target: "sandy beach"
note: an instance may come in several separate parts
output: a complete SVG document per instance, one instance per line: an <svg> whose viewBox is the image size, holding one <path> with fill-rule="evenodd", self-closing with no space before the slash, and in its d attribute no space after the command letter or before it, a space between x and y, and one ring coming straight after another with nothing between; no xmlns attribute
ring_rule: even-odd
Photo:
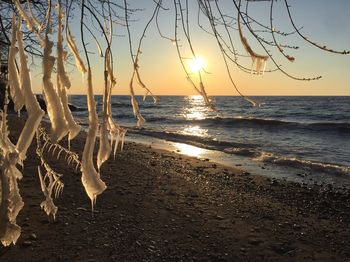
<svg viewBox="0 0 350 262"><path fill-rule="evenodd" d="M63 193L55 202L59 208L55 222L40 209L40 203L44 200L37 173L38 160L35 154L35 141L24 164L23 178L20 184L21 194L25 205L18 217L17 223L22 227L22 233L16 246L0 247L0 261L265 261L349 261L350 257L350 190L338 190L329 186L305 185L251 175L245 171L223 166L206 160L196 159L130 142L126 143L123 151L102 166L101 177L106 183L108 187L104 193L97 198L97 204L92 214L90 202L81 184L80 172L69 166L63 158L59 160L46 154L55 170L63 175L64 188ZM12 130L17 130L9 136L15 141L23 124L23 118L11 116L9 123ZM81 153L84 143L84 134L80 134L71 144L73 151Z"/></svg>

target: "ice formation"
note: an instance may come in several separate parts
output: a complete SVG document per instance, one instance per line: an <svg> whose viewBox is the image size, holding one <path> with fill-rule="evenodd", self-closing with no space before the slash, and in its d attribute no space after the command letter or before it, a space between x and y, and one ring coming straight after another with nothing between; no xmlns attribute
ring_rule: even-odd
<svg viewBox="0 0 350 262"><path fill-rule="evenodd" d="M63 107L64 116L66 121L67 121L69 133L69 140L71 140L80 132L81 128L75 121L72 115L68 105L68 100L66 92L66 88L70 88L71 83L67 74L65 70L65 66L64 65L67 53L63 50L63 46L62 41L63 43L62 30L62 20L63 16L61 7L58 3L58 27L57 38L58 36L57 45L57 86L56 90L57 92Z"/></svg>
<svg viewBox="0 0 350 262"><path fill-rule="evenodd" d="M54 142L60 141L69 131L67 122L65 118L64 110L59 96L55 89L51 80L51 76L53 68L55 62L55 58L51 55L53 44L53 42L49 40L48 34L51 32L51 27L50 23L51 17L49 14L48 21L46 27L46 32L44 42L44 51L42 63L43 71L43 91L46 102L47 108L47 112L49 116L51 124L51 140Z"/></svg>
<svg viewBox="0 0 350 262"><path fill-rule="evenodd" d="M134 96L134 92L132 90L131 101L131 102L133 110L134 115L137 119L137 125L138 127L142 126L145 122L145 120L139 111L138 103L135 98Z"/></svg>
<svg viewBox="0 0 350 262"><path fill-rule="evenodd" d="M19 1L20 0L13 0L19 13L23 20L25 20L27 27L28 30L30 31L34 31L34 27L35 28L32 20L31 19L26 13L22 7Z"/></svg>
<svg viewBox="0 0 350 262"><path fill-rule="evenodd" d="M61 7L58 3L57 10L58 8L58 21L57 42L57 73L59 77L61 83L64 87L69 88L71 87L71 83L69 78L65 70L65 66L64 65L67 54L63 49L62 25L62 20L63 16Z"/></svg>
<svg viewBox="0 0 350 262"><path fill-rule="evenodd" d="M113 73L111 61L109 52L106 52L107 54L105 58L105 65L106 69L105 74L105 87L103 99L103 117L102 124L100 128L100 144L98 153L97 158L97 165L99 169L104 162L109 159L112 149L114 143L114 150L113 148L114 158L120 141L120 148L122 151L126 130L118 125L112 118L111 101L112 88L113 88L116 82ZM111 142L108 140L108 132L109 134Z"/></svg>
<svg viewBox="0 0 350 262"><path fill-rule="evenodd" d="M29 17L24 10L21 5L19 1L20 0L13 0L13 1L15 4L19 14L20 14L21 18L26 22L27 28L29 31L34 32L40 41L42 43L43 43L43 39L39 33L35 28L35 24L37 24L38 22L38 28L40 32L41 28L42 27L32 13L31 14L32 18ZM29 9L31 13L31 9L29 7Z"/></svg>
<svg viewBox="0 0 350 262"><path fill-rule="evenodd" d="M207 95L204 85L202 81L201 80L199 84L200 86L200 92L199 92L202 96L205 102L206 106L208 106L211 110L215 110L215 109L208 96Z"/></svg>
<svg viewBox="0 0 350 262"><path fill-rule="evenodd" d="M255 64L255 70L258 75L262 75L264 72L266 67L267 59L268 61L268 56L266 56L260 55L254 52L248 43L247 39L243 36L240 20L240 14L238 11L238 18L237 20L240 39L244 47L247 52L251 57L252 61L252 71Z"/></svg>
<svg viewBox="0 0 350 262"><path fill-rule="evenodd" d="M18 152L8 137L7 117L6 112L6 105L5 108L1 113L0 130L1 130L0 137L0 162L1 166L0 175L0 215L0 240L3 245L6 246L10 245L11 243L15 244L21 232L21 227L16 224L16 218L19 212L23 207L24 204L20 195L17 180L21 180L22 176L21 172L17 169L16 165L20 160Z"/></svg>
<svg viewBox="0 0 350 262"><path fill-rule="evenodd" d="M109 125L108 118L108 102L109 84L107 80L107 78L108 72L105 72L105 88L103 98L103 115L102 124L100 128L100 140L99 149L97 157L97 165L99 170L101 166L110 156L111 150L111 145L108 139L108 123Z"/></svg>
<svg viewBox="0 0 350 262"><path fill-rule="evenodd" d="M83 152L81 169L82 175L82 182L86 191L86 192L90 199L93 207L96 201L97 196L103 192L106 188L105 184L100 178L100 174L96 170L93 163L93 152L96 138L98 130L98 117L96 111L96 106L94 98L92 83L91 69L89 67L88 72L88 86L87 93L89 116L89 129L87 133L86 141Z"/></svg>
<svg viewBox="0 0 350 262"><path fill-rule="evenodd" d="M16 66L16 55L18 52L18 50L16 46L16 33L18 29L17 26L17 22L15 16L16 15L13 15L12 22L12 36L10 50L9 49L8 66L9 73L8 76L8 82L10 87L10 94L14 103L14 108L16 112L20 110L23 106L25 102L24 97L21 90L19 78L18 73Z"/></svg>
<svg viewBox="0 0 350 262"><path fill-rule="evenodd" d="M38 30L39 34L42 28L42 24L40 24L40 23L36 18L33 13L30 2L31 1L27 0L27 5L29 10L30 16L31 14L31 19L32 19L34 24L37 26Z"/></svg>
<svg viewBox="0 0 350 262"><path fill-rule="evenodd" d="M113 152L115 158L115 156L119 145L120 143L120 151L124 150L123 149L125 135L127 131L126 129L121 127L114 121L112 117L111 102L111 90L108 95L108 99L107 106L108 104L107 110L108 120L110 133L111 143L112 148L114 142L114 147Z"/></svg>
<svg viewBox="0 0 350 262"><path fill-rule="evenodd" d="M40 206L45 212L48 216L52 215L55 220L55 217L58 209L55 205L53 201L52 195L54 192L55 196L53 197L57 198L62 191L63 189L63 184L60 180L60 175L53 171L46 163L42 163L46 169L46 173L44 177L41 173L40 167L38 167L38 174L40 182L42 192L44 193L45 199L40 205Z"/></svg>
<svg viewBox="0 0 350 262"><path fill-rule="evenodd" d="M25 104L28 115L28 118L22 131L20 135L16 146L22 160L26 159L26 154L27 150L31 143L34 136L36 130L40 124L41 120L45 113L41 109L33 92L31 87L31 83L30 72L28 68L27 62L27 58L24 51L23 41L23 37L21 32L18 29L16 32L19 51L20 63L20 81L22 88L23 95L25 99Z"/></svg>
<svg viewBox="0 0 350 262"><path fill-rule="evenodd" d="M110 142L108 138L108 130L107 124L108 126L108 120L104 117L102 124L100 128L100 140L99 149L97 157L97 165L99 170L101 166L106 160L108 160L109 159L111 151L111 146Z"/></svg>
<svg viewBox="0 0 350 262"><path fill-rule="evenodd" d="M75 59L76 65L80 72L84 74L85 73L87 72L83 62L80 56L76 45L72 35L68 26L67 24L66 27L66 35L67 43Z"/></svg>
<svg viewBox="0 0 350 262"><path fill-rule="evenodd" d="M112 88L115 82L115 80L111 81L110 79L110 88L108 88L108 93L106 102L107 106L107 111L108 129L110 133L111 145L112 148L114 142L114 147L113 152L115 158L115 156L119 145L120 143L120 149L122 152L123 148L124 141L125 135L127 130L118 125L118 123L113 120L112 115L111 102ZM112 75L112 79L114 79L113 74Z"/></svg>

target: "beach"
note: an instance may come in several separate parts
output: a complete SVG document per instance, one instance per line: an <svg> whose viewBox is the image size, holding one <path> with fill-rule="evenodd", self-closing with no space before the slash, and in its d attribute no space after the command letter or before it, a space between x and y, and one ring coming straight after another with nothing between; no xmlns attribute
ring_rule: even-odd
<svg viewBox="0 0 350 262"><path fill-rule="evenodd" d="M97 198L97 203L92 213L90 201L81 183L81 174L62 157L58 160L48 153L45 157L49 160L54 170L63 175L64 189L62 195L54 201L59 208L55 222L40 209L40 203L44 200L37 172L39 161L36 157L34 140L24 163L23 178L19 183L20 190L25 206L18 216L17 222L22 228L22 234L15 246L0 247L0 261L314 261L348 261L350 257L350 191L346 189L337 189L329 185L311 185L284 181L250 174L246 171L220 165L205 159L199 159L131 142L126 143L123 151L110 159L101 167L101 178L107 185L105 192ZM9 121L11 141L16 141L24 122L23 118L11 116ZM72 151L82 154L86 134L82 133L71 142Z"/></svg>

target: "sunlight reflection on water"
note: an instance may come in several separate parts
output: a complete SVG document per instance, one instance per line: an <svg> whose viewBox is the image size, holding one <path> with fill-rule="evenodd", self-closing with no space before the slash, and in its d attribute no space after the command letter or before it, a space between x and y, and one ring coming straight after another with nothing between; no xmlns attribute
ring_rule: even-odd
<svg viewBox="0 0 350 262"><path fill-rule="evenodd" d="M194 120L192 121L206 119L208 116L208 109L205 104L203 97L199 95L194 95L196 96L189 96L184 98L185 100L185 105L183 108L183 114L182 112L183 117L187 120ZM188 125L183 129L179 131L180 134L197 136L204 137L208 137L208 130L202 128L198 125Z"/></svg>
<svg viewBox="0 0 350 262"><path fill-rule="evenodd" d="M201 157L201 155L205 153L206 150L205 150L201 148L186 144L178 143L174 143L175 149L176 147L179 152L179 153L187 155L193 157Z"/></svg>
<svg viewBox="0 0 350 262"><path fill-rule="evenodd" d="M203 97L199 95L194 95L196 96L189 96L184 98L186 103L183 109L183 116L184 116L186 120L201 120L206 118L208 114L208 109L205 104Z"/></svg>
<svg viewBox="0 0 350 262"><path fill-rule="evenodd" d="M190 125L188 126L187 126L179 132L181 133L179 134L188 135L192 135L202 137L208 137L208 129L204 129L202 128L198 125Z"/></svg>

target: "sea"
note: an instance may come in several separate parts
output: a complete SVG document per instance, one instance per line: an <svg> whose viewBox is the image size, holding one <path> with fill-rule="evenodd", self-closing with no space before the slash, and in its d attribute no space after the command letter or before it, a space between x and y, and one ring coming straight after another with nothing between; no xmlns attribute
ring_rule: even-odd
<svg viewBox="0 0 350 262"><path fill-rule="evenodd" d="M206 160L240 168L252 174L260 174L307 184L331 185L340 188L350 188L350 97L313 97L279 96L251 97L260 103L260 107L254 106L241 97L233 96L214 96L210 98L216 110L209 109L201 96L159 96L156 103L150 98L137 97L141 114L147 120L141 128L136 126L136 121L133 114L129 96L113 96L111 101L113 117L118 123L128 129L127 139L169 149L181 154L185 154ZM86 96L73 95L69 97L70 103L79 108L73 113L78 122L86 127L88 114ZM97 110L101 113L102 101L102 96L96 96Z"/></svg>

